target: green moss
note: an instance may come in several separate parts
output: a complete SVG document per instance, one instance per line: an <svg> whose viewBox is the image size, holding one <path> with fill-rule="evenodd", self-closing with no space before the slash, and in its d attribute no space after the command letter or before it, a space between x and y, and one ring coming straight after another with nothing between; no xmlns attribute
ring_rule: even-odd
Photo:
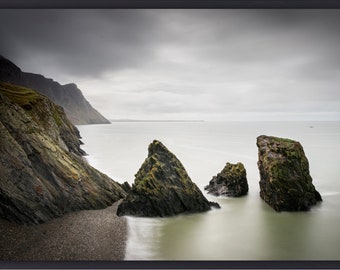
<svg viewBox="0 0 340 270"><path fill-rule="evenodd" d="M11 84L2 82L0 82L0 93L5 95L7 97L13 102L17 104L27 111L34 119L39 125L45 126L48 120L48 116L46 113L42 113L36 114L36 110L42 109L40 108L34 107L36 109L32 110L33 106L45 98L35 91L31 89ZM59 126L61 126L63 122L61 118L60 113L55 107L52 111L52 116L55 122Z"/></svg>
<svg viewBox="0 0 340 270"><path fill-rule="evenodd" d="M280 143L280 142L289 143L293 143L293 144L297 142L295 141L287 138L283 138L271 136L269 138L273 141Z"/></svg>
<svg viewBox="0 0 340 270"><path fill-rule="evenodd" d="M134 189L139 193L141 193L150 196L157 195L160 190L161 190L161 185L157 182L159 181L154 181L152 175L148 175L138 181L137 184L135 181Z"/></svg>
<svg viewBox="0 0 340 270"><path fill-rule="evenodd" d="M57 110L53 110L53 116L54 120L58 126L61 126L62 124L62 120L58 111Z"/></svg>
<svg viewBox="0 0 340 270"><path fill-rule="evenodd" d="M31 105L41 98L41 97L38 93L31 89L11 84L2 82L0 82L0 93L5 95L7 97L13 102L26 109Z"/></svg>
<svg viewBox="0 0 340 270"><path fill-rule="evenodd" d="M245 168L244 168L243 164L239 162L236 164L232 164L228 162L227 161L226 165L220 174L225 178L228 179L228 182L233 183L239 181L237 180L243 178L246 174Z"/></svg>
<svg viewBox="0 0 340 270"><path fill-rule="evenodd" d="M260 193L261 197L277 211L295 211L308 210L310 206L315 204L319 199L315 199L315 188L312 183L312 179L309 173L309 165L304 153L302 146L299 142L288 139L273 137L263 136L258 138L257 144L259 148L259 167L261 175L260 186L261 190Z"/></svg>

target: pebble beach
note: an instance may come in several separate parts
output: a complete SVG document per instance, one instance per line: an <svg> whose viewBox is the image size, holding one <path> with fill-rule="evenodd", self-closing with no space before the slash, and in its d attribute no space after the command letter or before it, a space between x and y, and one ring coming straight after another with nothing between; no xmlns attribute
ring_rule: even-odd
<svg viewBox="0 0 340 270"><path fill-rule="evenodd" d="M81 261L85 260L98 261L102 260L111 261L123 260L125 255L126 242L127 238L127 223L126 218L116 216L116 210L119 202L105 209L97 210L86 210L67 214L43 224L29 226L16 224L0 219L0 260L5 261Z"/></svg>

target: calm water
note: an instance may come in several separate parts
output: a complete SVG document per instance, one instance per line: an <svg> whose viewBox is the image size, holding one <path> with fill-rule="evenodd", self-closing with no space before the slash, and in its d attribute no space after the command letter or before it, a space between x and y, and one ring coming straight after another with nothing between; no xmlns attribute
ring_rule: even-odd
<svg viewBox="0 0 340 270"><path fill-rule="evenodd" d="M127 181L132 183L136 173L147 155L147 148L154 138L162 141L181 161L191 178L201 189L207 198L218 202L222 208L199 214L178 216L170 218L142 218L128 217L129 233L125 260L340 260L340 182L339 178L340 164L340 122L281 122L277 123L267 122L214 122L178 123L160 122L156 123L146 122L118 122L111 125L100 125L78 126L84 141L83 149L90 155L86 157L90 164L119 182ZM314 185L321 194L324 201L309 212L293 213L277 213L259 198L256 137L262 134L285 137L297 140L302 144L310 164L310 170ZM250 190L247 196L240 198L221 198L207 195L203 188L213 176L220 172L226 162L241 162L245 165Z"/></svg>

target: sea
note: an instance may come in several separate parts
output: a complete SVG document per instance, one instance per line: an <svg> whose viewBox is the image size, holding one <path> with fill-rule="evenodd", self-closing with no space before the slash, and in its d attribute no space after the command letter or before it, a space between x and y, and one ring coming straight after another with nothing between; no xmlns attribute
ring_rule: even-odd
<svg viewBox="0 0 340 270"><path fill-rule="evenodd" d="M130 122L114 122L110 125L86 125L78 126L84 143L81 147L89 154L85 157L91 165L122 184L125 180L132 184L136 173L147 156L148 145L155 139L160 140L182 163L191 179L201 190L208 200L218 202L222 208L198 214L182 214L174 217L156 218L127 217L128 235L125 260L340 260L340 122L163 122ZM276 212L259 197L258 151L255 139L260 135L269 135L292 139L300 142L309 161L310 171L314 185L324 200L307 212ZM239 198L217 197L207 194L204 188L214 176L222 170L227 162L233 163L242 162L246 168L249 191L247 195Z"/></svg>

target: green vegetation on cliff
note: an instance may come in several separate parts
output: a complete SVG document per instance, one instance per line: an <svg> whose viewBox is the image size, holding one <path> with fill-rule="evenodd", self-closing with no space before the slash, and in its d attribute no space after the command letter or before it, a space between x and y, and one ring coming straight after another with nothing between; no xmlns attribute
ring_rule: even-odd
<svg viewBox="0 0 340 270"><path fill-rule="evenodd" d="M1 174L0 183L0 217L20 223L41 223L69 212L79 210L104 208L127 195L119 184L90 166L82 157L84 153L80 148L79 131L68 119L60 106L54 104L46 97L30 89L6 83L0 83L0 170Z"/></svg>
<svg viewBox="0 0 340 270"><path fill-rule="evenodd" d="M47 97L56 104L63 107L67 116L73 124L108 124L111 122L105 118L97 111L92 107L90 103L86 100L81 91L74 83L62 85L57 82L38 74L24 72L18 67L10 61L0 55L0 82L7 82L19 86L25 87L30 88ZM27 101L28 109L30 105L31 92L23 93L27 90L25 90L17 97L9 93L14 98L18 98L15 102L20 102L16 104L23 105Z"/></svg>
<svg viewBox="0 0 340 270"><path fill-rule="evenodd" d="M35 91L31 89L8 83L2 82L0 82L0 92L6 96L13 102L19 105L24 108L29 108L26 106L29 106L33 104L39 99L41 99L41 95L40 95Z"/></svg>

